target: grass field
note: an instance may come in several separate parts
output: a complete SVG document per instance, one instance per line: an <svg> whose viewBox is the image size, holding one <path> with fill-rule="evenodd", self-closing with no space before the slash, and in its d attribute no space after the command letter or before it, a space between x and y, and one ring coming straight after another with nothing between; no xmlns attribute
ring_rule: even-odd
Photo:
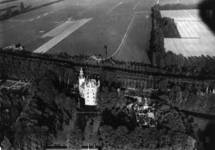
<svg viewBox="0 0 215 150"><path fill-rule="evenodd" d="M24 4L24 8L29 7L29 6L34 7L39 6L50 2L57 1L55 0L16 0L18 1L14 1L7 3L0 4L0 9L5 9L5 8L13 6L14 8L12 9L13 11L18 10L20 10L20 3L23 3ZM3 11L1 13L3 14L7 11Z"/></svg>
<svg viewBox="0 0 215 150"><path fill-rule="evenodd" d="M30 47L33 42L33 46L36 38L41 36L44 33L48 32L54 28L58 25L59 25L59 22L65 21L73 15L77 13L79 10L82 11L88 7L90 6L81 6L77 7L80 9L77 9L76 5L77 1L76 0L72 0L70 1L65 1L58 3L54 4L51 6L46 7L14 17L9 20L1 21L0 24L0 47L3 47L9 45L13 43L15 44L20 43L27 44L29 43ZM43 33L39 32L43 30ZM95 1L93 4L97 3ZM44 41L39 40L42 42ZM38 47L40 46L39 44Z"/></svg>
<svg viewBox="0 0 215 150"><path fill-rule="evenodd" d="M215 44L215 37L213 33L207 26L200 18L198 15L198 11L196 10L176 10L172 11L161 11L162 16L171 17L169 18L174 18L178 29L181 36L181 38L166 38L164 39L165 45L165 49L168 51L172 51L177 54L181 53L185 56L199 56L204 55L215 56L214 50Z"/></svg>
<svg viewBox="0 0 215 150"><path fill-rule="evenodd" d="M104 46L106 45L108 49L108 54L111 55L118 47L121 41L132 18L132 14L131 10L127 9L123 13L119 12L120 7L124 6L122 4L118 9L114 9L108 14L104 14L100 16L94 17L92 21L83 26L78 30L72 34L67 38L50 50L49 53L57 53L62 51L66 51L68 53L72 55L80 54L85 54L89 55L96 54L100 54L105 55Z"/></svg>
<svg viewBox="0 0 215 150"><path fill-rule="evenodd" d="M134 61L141 62L144 60L145 63L150 63L146 49L149 47L150 32L147 31L151 31L151 26L152 28L151 22L149 22L150 18L151 17L150 12L145 12L141 13L136 13L132 24L124 43L123 43L121 48L118 53L113 57L120 60Z"/></svg>
<svg viewBox="0 0 215 150"><path fill-rule="evenodd" d="M34 51L34 52L41 53L41 52L44 53L48 51L53 47L69 36L71 34L74 32L86 23L92 19L92 18L88 19L84 19L75 21L76 22L71 21L67 21L71 25L66 28L64 27L66 26L61 26L63 27L59 29L63 29L62 32L59 32L59 30L56 30L54 29L47 33L49 37L51 33L52 36L54 36L54 38L50 40L35 50Z"/></svg>
<svg viewBox="0 0 215 150"><path fill-rule="evenodd" d="M122 45L122 49L120 50L120 54L117 54L118 59L128 61L136 61L149 63L149 61L146 49L148 49L148 42L150 37L151 25L150 11L152 6L156 4L156 0L79 0L65 0L65 1L20 15L0 23L0 47L4 47L13 44L22 43L28 50L33 51L59 35L64 30L58 30L57 27L70 18L73 21L92 18L93 19L63 39L48 51L48 53L53 53L66 52L71 55L82 54L91 55L96 54L100 54L104 57L106 57L105 48L103 47L107 46L108 56L112 56L116 52L120 45ZM137 14L130 28L128 33L128 28L136 12ZM60 31L54 35L54 30ZM126 35L123 45L122 43L123 39Z"/></svg>
<svg viewBox="0 0 215 150"><path fill-rule="evenodd" d="M82 27L60 43L50 50L49 53L56 53L64 51L72 55L81 54L93 55L91 54L102 54L105 58L105 51L104 47L106 44L108 51L108 56L113 56L113 55L119 47L122 42L123 38L125 35L134 16L134 12L138 10L141 11L141 5L146 7L138 1L135 3L130 2L126 3L127 2L120 3L120 0L116 5L108 10L106 14L102 14L93 18L91 22ZM121 48L120 53L116 53L115 58L120 60L129 61L135 61L149 63L149 59L146 50L149 45L148 43L150 36L151 27L150 12L142 12L136 16L132 24L131 29L129 29L129 33L126 39ZM91 12L98 12L99 6Z"/></svg>
<svg viewBox="0 0 215 150"><path fill-rule="evenodd" d="M55 28L41 36L40 38L52 37L56 37L58 35L62 32L69 28L71 26L75 24L75 21L66 21L64 22Z"/></svg>

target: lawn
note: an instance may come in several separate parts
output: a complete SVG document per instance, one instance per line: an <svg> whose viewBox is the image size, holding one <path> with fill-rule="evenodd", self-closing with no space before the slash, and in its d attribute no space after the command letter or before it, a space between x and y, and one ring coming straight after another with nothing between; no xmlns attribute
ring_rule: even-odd
<svg viewBox="0 0 215 150"><path fill-rule="evenodd" d="M53 53L66 52L71 55L82 54L92 55L95 54L100 54L104 56L105 58L105 51L104 47L106 44L108 51L108 56L112 55L117 49L120 44L123 37L132 18L133 14L132 6L129 7L131 8L126 8L123 4L114 9L109 13L104 13L103 11L99 12L102 6L100 7L95 8L95 10L90 13L96 12L97 16L93 17L92 21L91 21L80 28L72 34L67 38L50 50L49 53Z"/></svg>
<svg viewBox="0 0 215 150"><path fill-rule="evenodd" d="M145 6L148 4L153 5L155 1L147 1L142 2L138 1L132 2L127 2L123 1L119 6L120 1L115 3L116 5L106 9L106 13L100 10L107 4L105 3L100 5L91 10L87 16L90 14L96 13L95 17L93 17L92 21L86 24L72 34L50 50L48 53L53 53L66 52L71 55L82 54L91 55L96 54L100 54L104 57L106 57L105 48L103 47L107 46L108 56L112 56L117 59L127 61L134 61L141 62L150 63L146 49L148 49L149 45L150 34L151 28L151 17L149 5ZM118 49L122 42L122 40L125 36L127 34L126 40L122 45L120 52L113 56ZM132 23L131 22L134 16L135 14L135 18ZM128 32L128 28L130 24L132 24L130 28ZM112 9L110 12L110 8ZM138 11L136 14L134 13Z"/></svg>
<svg viewBox="0 0 215 150"><path fill-rule="evenodd" d="M106 58L105 47L107 47L108 55L106 56L111 56L115 53L122 41L136 11L137 12L136 16L127 37L119 58L120 60L144 62L149 63L146 51L149 45L148 42L150 37L151 25L151 17L150 19L151 7L157 1L146 0L142 1L136 0L83 0L82 1L74 0L70 1L66 0L65 1L43 8L21 15L15 17L3 22L0 27L0 47L9 46L7 45L22 43L27 50L33 51L53 38L49 36L48 37L40 38L43 35L51 31L62 23L69 19L69 20L73 21L92 18L93 19L82 26L49 50L48 53L55 53L66 52L71 55L85 54L87 55L100 54Z"/></svg>
<svg viewBox="0 0 215 150"><path fill-rule="evenodd" d="M68 36L77 30L86 23L92 19L92 18L87 19L77 20L76 22L72 21L66 21L69 22L70 26L67 26L65 29L65 26L62 26L63 29L62 32L59 33L59 30L55 30L55 29L50 32L50 33L54 35L54 38L53 38L49 41L44 44L35 50L34 52L42 53L46 53L48 51L53 47L59 43Z"/></svg>
<svg viewBox="0 0 215 150"><path fill-rule="evenodd" d="M84 9L88 6L80 6L78 10L75 5L72 4L76 4L75 0L73 0L73 1L69 3L68 1L57 3L51 6L46 7L30 12L11 18L11 20L2 21L0 25L0 47L8 46L9 45L13 43L15 44L20 43L26 43L25 46L29 50L34 50L31 48L36 48L31 46L32 45L37 45L38 48L41 45L35 44L37 35L38 36L40 36L44 33L48 32L57 26L59 22L64 21L73 16L79 11ZM43 33L39 32L43 30ZM41 41L39 38L38 41ZM31 40L33 41L28 41ZM45 39L44 42L46 41Z"/></svg>
<svg viewBox="0 0 215 150"><path fill-rule="evenodd" d="M150 61L148 57L147 50L149 46L150 34L151 29L152 25L151 26L151 21L150 16L151 18L150 12L146 12L142 13L136 13L132 24L131 23L131 27L127 34L127 36L121 48L118 53L113 57L120 60L129 61L134 61L141 62L150 63Z"/></svg>

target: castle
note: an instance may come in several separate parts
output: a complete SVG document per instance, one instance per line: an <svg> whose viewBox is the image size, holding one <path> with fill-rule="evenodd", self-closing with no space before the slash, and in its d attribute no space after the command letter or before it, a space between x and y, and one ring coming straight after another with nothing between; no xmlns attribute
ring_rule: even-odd
<svg viewBox="0 0 215 150"><path fill-rule="evenodd" d="M99 79L97 82L95 79L89 79L84 77L83 69L81 68L79 76L79 92L81 97L85 99L85 105L93 106L97 105L97 93L99 86L100 88L100 83Z"/></svg>

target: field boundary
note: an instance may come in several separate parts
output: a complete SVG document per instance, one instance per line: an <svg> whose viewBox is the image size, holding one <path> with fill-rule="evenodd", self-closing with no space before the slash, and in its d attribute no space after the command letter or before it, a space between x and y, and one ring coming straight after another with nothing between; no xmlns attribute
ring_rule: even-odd
<svg viewBox="0 0 215 150"><path fill-rule="evenodd" d="M119 52L123 44L127 37L128 33L129 32L134 19L136 15L136 13L134 13L133 17L129 25L123 38L122 41L119 46L117 50L118 51L113 52L115 53L110 56L112 57L117 53Z"/></svg>
<svg viewBox="0 0 215 150"><path fill-rule="evenodd" d="M119 3L110 9L107 13L108 14L109 13L115 8L123 3L124 2L121 2Z"/></svg>
<svg viewBox="0 0 215 150"><path fill-rule="evenodd" d="M142 1L140 1L132 8L135 9L136 9L136 8L140 3Z"/></svg>

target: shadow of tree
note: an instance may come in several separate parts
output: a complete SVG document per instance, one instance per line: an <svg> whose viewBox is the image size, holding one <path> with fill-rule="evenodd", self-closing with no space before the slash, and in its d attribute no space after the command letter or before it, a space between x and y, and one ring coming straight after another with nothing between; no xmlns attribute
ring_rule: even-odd
<svg viewBox="0 0 215 150"><path fill-rule="evenodd" d="M211 123L207 124L207 125L204 132L202 134L203 142L203 146L205 150L214 150L215 146L215 123Z"/></svg>

